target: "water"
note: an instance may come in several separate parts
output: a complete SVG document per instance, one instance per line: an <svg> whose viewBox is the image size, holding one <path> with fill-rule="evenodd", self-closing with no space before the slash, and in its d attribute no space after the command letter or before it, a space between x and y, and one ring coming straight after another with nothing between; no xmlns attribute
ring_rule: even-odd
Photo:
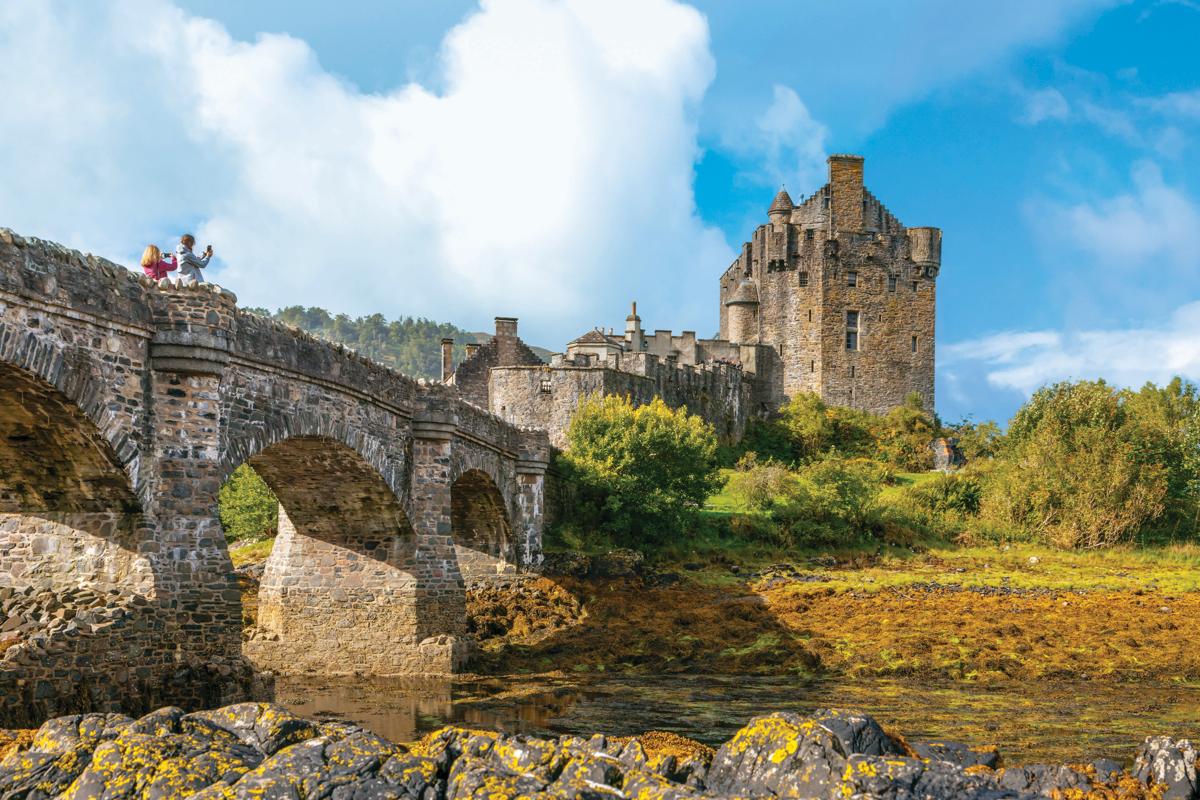
<svg viewBox="0 0 1200 800"><path fill-rule="evenodd" d="M982 687L964 684L875 679L805 680L781 677L666 675L581 680L574 678L516 678L461 681L418 679L277 679L277 700L306 717L352 721L396 742L411 741L445 724L536 734L589 734L631 735L654 729L672 731L717 747L753 716L775 710L805 712L832 706L861 709L912 741L947 739L999 746L1006 763L1077 762L1103 756L1129 763L1141 739L1153 733L1196 738L1200 731L1200 686L1172 684L1037 683Z"/></svg>

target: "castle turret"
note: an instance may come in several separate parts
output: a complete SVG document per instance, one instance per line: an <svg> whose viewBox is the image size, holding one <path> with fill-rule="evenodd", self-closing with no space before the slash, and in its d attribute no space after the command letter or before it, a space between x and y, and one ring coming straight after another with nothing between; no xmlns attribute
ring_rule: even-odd
<svg viewBox="0 0 1200 800"><path fill-rule="evenodd" d="M759 339L759 295L757 283L751 277L741 281L726 303L729 325L729 340L736 344L750 344L757 343Z"/></svg>
<svg viewBox="0 0 1200 800"><path fill-rule="evenodd" d="M927 277L936 277L940 268L942 233L940 229L932 227L917 227L906 229L910 247L910 254L913 261Z"/></svg>
<svg viewBox="0 0 1200 800"><path fill-rule="evenodd" d="M786 190L781 188L768 210L768 216L772 224L776 225L780 225L788 221L795 206L792 200Z"/></svg>

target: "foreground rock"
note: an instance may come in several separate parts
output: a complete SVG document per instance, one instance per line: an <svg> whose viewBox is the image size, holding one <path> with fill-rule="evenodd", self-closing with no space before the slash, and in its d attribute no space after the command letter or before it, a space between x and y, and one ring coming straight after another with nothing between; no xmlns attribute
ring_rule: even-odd
<svg viewBox="0 0 1200 800"><path fill-rule="evenodd" d="M163 708L136 720L116 714L89 714L51 719L32 736L8 737L16 743L0 761L0 799L89 798L313 800L427 800L467 798L574 798L581 800L612 798L851 798L893 800L957 798L995 800L1033 798L1195 798L1195 752L1187 741L1151 736L1138 753L1132 775L1108 761L1085 766L1030 766L996 770L997 753L944 742L913 747L884 731L870 716L842 711L825 711L808 718L783 712L755 718L717 751L670 734L649 734L635 739L562 737L552 740L446 727L410 747L394 744L353 725L306 721L270 704L245 703L188 715L176 708Z"/></svg>

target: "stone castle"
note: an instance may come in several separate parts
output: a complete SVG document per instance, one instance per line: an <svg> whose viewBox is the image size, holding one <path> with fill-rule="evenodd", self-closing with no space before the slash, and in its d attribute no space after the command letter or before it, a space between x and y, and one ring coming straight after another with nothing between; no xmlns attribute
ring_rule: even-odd
<svg viewBox="0 0 1200 800"><path fill-rule="evenodd" d="M457 386L467 399L513 424L548 431L552 443L562 447L570 418L582 398L596 394L629 396L638 405L659 396L671 406L684 406L708 420L725 440L737 440L751 417L768 414L798 393L815 392L828 403L884 413L916 392L929 412L934 408L934 347L936 280L940 268L941 230L929 227L906 228L863 184L863 157L835 154L828 159L829 182L798 205L781 189L767 211L768 221L758 227L719 281L719 334L704 340L691 331L644 330L635 302L622 332L591 330L572 341L546 365L517 337L517 319L497 317L495 336L485 345L468 345L467 358L455 368L451 358L452 340L443 340L443 381Z"/></svg>

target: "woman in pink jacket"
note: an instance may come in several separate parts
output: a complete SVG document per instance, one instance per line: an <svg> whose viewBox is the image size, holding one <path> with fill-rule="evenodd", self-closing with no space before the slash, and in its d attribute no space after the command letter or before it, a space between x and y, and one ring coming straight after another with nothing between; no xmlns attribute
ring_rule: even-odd
<svg viewBox="0 0 1200 800"><path fill-rule="evenodd" d="M150 244L145 250L141 262L145 274L156 280L166 277L169 272L176 270L178 265L175 256L170 256L169 260L165 259L157 246Z"/></svg>

